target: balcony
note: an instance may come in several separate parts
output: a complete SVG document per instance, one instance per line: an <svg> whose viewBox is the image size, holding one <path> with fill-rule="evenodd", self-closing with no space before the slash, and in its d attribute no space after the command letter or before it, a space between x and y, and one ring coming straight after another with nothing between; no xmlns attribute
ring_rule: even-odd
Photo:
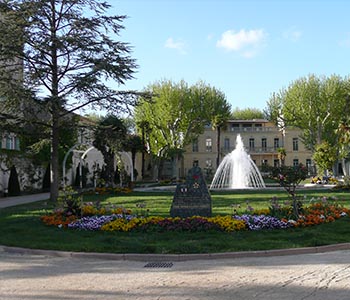
<svg viewBox="0 0 350 300"><path fill-rule="evenodd" d="M228 129L232 132L269 132L278 131L278 128L274 127L231 127Z"/></svg>
<svg viewBox="0 0 350 300"><path fill-rule="evenodd" d="M278 153L277 148L273 147L259 147L249 148L245 147L246 152L249 154L276 154ZM221 153L224 154L226 154L234 150L236 148L232 147L228 148L222 147L221 149Z"/></svg>

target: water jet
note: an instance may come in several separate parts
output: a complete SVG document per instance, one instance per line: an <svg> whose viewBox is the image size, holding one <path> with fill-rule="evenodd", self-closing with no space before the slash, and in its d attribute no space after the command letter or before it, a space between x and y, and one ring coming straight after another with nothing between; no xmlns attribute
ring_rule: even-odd
<svg viewBox="0 0 350 300"><path fill-rule="evenodd" d="M209 189L238 189L261 188L265 188L265 184L260 172L253 160L251 158L249 154L245 151L243 141L240 135L238 133L236 140L236 146L234 150L230 153L226 155L220 164L215 174L212 182Z"/></svg>

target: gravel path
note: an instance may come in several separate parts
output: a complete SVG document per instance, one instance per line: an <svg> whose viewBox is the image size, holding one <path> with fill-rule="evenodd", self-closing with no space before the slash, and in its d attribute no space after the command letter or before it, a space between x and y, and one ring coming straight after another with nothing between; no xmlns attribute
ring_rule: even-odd
<svg viewBox="0 0 350 300"><path fill-rule="evenodd" d="M267 257L258 257L227 259L215 259L172 262L173 266L164 268L145 267L150 261L129 261L71 257L59 257L40 255L0 252L0 300L35 300L39 299L48 300L79 299L90 300L106 299L110 300L125 299L162 299L167 300L192 299L224 299L233 300L237 299L282 300L286 299L301 300L343 300L350 299L350 250L334 252Z"/></svg>

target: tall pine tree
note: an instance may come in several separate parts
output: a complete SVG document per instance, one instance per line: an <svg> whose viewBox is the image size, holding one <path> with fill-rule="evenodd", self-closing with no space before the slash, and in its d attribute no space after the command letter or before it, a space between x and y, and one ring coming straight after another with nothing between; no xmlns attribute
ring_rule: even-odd
<svg viewBox="0 0 350 300"><path fill-rule="evenodd" d="M123 28L122 23L126 16L108 16L107 12L110 6L106 1L92 0L2 0L0 5L0 95L5 109L1 117L8 119L12 117L15 121L22 122L31 119L24 115L24 111L36 113L33 120L39 120L49 127L51 132L51 184L50 189L52 201L57 199L60 182L59 153L59 143L60 129L64 121L64 116L86 106L94 108L105 108L111 111L120 112L135 104L137 93L133 91L118 91L107 86L105 82L109 80L115 81L118 87L132 78L137 66L134 59L130 58L130 45L114 39ZM33 101L41 105L35 106ZM32 111L32 106L38 108Z"/></svg>

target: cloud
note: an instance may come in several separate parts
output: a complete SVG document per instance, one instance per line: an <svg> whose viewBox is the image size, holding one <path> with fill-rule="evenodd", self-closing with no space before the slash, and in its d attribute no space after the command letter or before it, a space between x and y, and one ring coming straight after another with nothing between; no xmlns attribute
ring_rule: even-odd
<svg viewBox="0 0 350 300"><path fill-rule="evenodd" d="M166 48L174 49L178 51L182 54L186 54L187 53L185 49L186 49L186 44L181 40L176 41L172 38L171 37L167 39L164 46Z"/></svg>
<svg viewBox="0 0 350 300"><path fill-rule="evenodd" d="M263 29L251 30L246 30L242 29L239 31L229 30L223 33L220 40L217 41L217 47L222 48L228 51L232 51L240 53L243 57L250 58L256 55L261 47L264 45L265 41L267 35Z"/></svg>
<svg viewBox="0 0 350 300"><path fill-rule="evenodd" d="M302 32L294 27L291 28L283 32L283 36L284 38L293 42L297 42L301 37L302 36Z"/></svg>

